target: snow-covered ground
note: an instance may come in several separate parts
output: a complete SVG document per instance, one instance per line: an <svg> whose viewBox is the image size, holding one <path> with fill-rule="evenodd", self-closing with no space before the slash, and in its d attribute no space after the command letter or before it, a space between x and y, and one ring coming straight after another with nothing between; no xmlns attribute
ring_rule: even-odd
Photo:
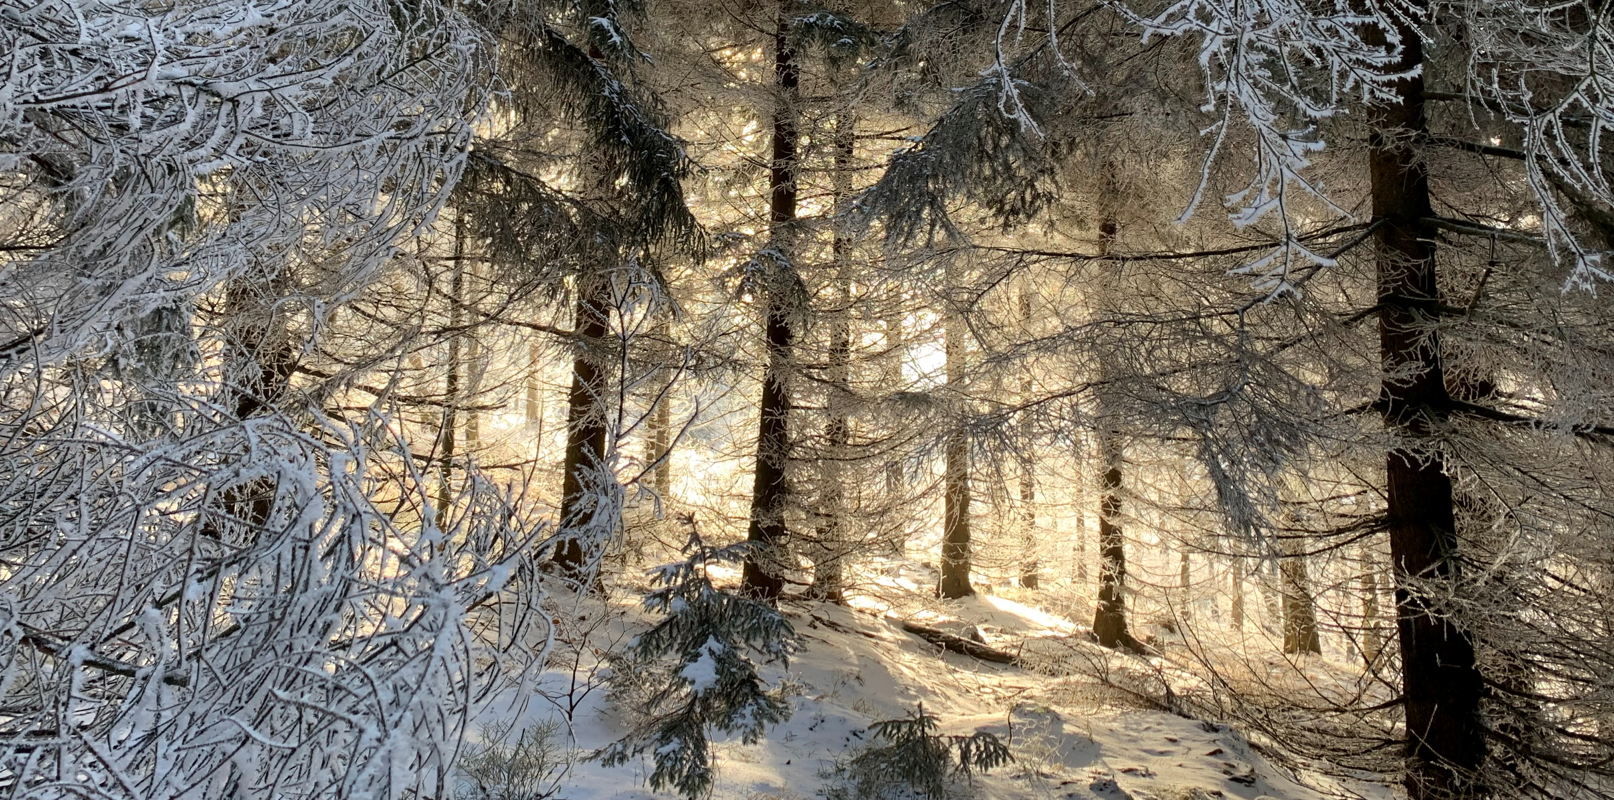
<svg viewBox="0 0 1614 800"><path fill-rule="evenodd" d="M806 645L786 670L775 665L764 672L770 680L795 683L794 716L753 746L727 740L716 746L718 777L713 798L754 800L814 798L824 783L824 770L865 742L870 723L909 715L919 703L951 734L991 731L1010 744L1017 762L976 779L973 790L981 798L1085 798L1153 800L1236 799L1316 800L1323 796L1290 780L1258 754L1236 730L1156 710L1073 669L1036 669L995 664L944 651L902 628L902 619L971 635L970 626L993 646L1014 654L1037 650L1049 664L1133 661L1146 673L1149 663L1133 656L1113 655L1085 642L1076 623L1060 615L1004 597L985 595L947 604L928 600L900 610L889 604L854 603L853 609L820 603L790 602L784 609ZM572 712L571 726L577 756L559 796L573 800L667 797L647 789L648 762L607 769L582 756L617 739L625 730L602 688L585 696ZM626 608L631 596L593 633L598 646L619 643L651 621ZM512 699L489 710L490 717L517 717L527 726L559 713L554 705L537 698L519 704ZM549 692L574 684L573 671L553 669L544 676ZM1047 655L1062 650L1083 655L1063 662Z"/></svg>

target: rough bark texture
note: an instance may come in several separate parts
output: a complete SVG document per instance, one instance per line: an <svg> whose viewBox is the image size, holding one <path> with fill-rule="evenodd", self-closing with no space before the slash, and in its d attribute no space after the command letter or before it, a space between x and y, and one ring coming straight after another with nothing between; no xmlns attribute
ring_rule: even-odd
<svg viewBox="0 0 1614 800"><path fill-rule="evenodd" d="M1483 686L1467 634L1435 610L1409 585L1412 578L1442 579L1454 573L1455 531L1453 488L1440 454L1428 441L1449 414L1450 400L1444 380L1437 334L1427 326L1439 301L1433 233L1424 220L1432 216L1427 168L1417 147L1427 133L1421 76L1398 82L1399 103L1380 106L1372 112L1369 153L1377 263L1381 361L1384 378L1380 400L1384 423L1402 442L1387 453L1387 515L1403 676L1407 769L1405 781L1411 800L1433 800L1482 794L1470 777L1485 758L1485 731L1480 715ZM1399 31L1404 49L1398 70L1416 70L1422 63L1420 32L1409 27Z"/></svg>
<svg viewBox="0 0 1614 800"><path fill-rule="evenodd" d="M573 377L568 396L568 421L560 517L563 537L555 551L554 562L565 575L578 580L587 574L589 564L596 554L591 551L603 543L588 542L584 536L563 536L568 533L587 529L596 510L597 479L607 444L606 377L598 361L608 332L608 282L602 274L588 273L578 276L574 327L577 351L573 362Z"/></svg>
<svg viewBox="0 0 1614 800"><path fill-rule="evenodd" d="M788 489L786 479L790 448L789 413L791 403L789 385L794 342L792 290L785 276L775 275L766 289L765 337L768 356L761 397L757 455L747 538L754 550L745 563L742 576L742 590L765 601L777 598L783 587L778 550L784 545L787 534L785 515ZM788 0L779 0L776 25L774 74L777 97L773 118L769 213L773 246L788 258L797 212L797 171L799 132L796 119L799 70L789 33L793 4ZM793 270L789 263L775 263L775 270Z"/></svg>
<svg viewBox="0 0 1614 800"><path fill-rule="evenodd" d="M1093 628L1100 644L1112 648L1122 646L1131 638L1127 627L1124 592L1126 569L1124 534L1119 522L1122 511L1121 489L1123 478L1122 454L1113 437L1101 435L1102 458L1106 468L1102 476L1099 521L1099 553L1100 557L1099 586Z"/></svg>

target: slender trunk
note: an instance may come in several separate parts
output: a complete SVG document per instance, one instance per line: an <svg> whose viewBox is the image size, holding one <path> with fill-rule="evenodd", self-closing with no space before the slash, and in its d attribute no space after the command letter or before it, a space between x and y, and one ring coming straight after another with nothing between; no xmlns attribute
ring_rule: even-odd
<svg viewBox="0 0 1614 800"><path fill-rule="evenodd" d="M1236 554L1231 560L1229 572L1231 597L1231 622L1235 630L1243 630L1246 615L1243 559Z"/></svg>
<svg viewBox="0 0 1614 800"><path fill-rule="evenodd" d="M576 279L577 300L574 315L575 354L568 398L567 434L560 515L561 538L552 559L563 575L578 581L589 580L590 568L605 544L595 523L599 508L608 435L606 406L607 376L600 362L609 328L609 280L598 271L579 274Z"/></svg>
<svg viewBox="0 0 1614 800"><path fill-rule="evenodd" d="M848 254L849 242L843 229L837 224L832 234L831 252L836 282L829 343L827 379L829 398L829 418L824 429L828 460L824 467L824 521L819 530L819 557L815 564L811 597L843 603L844 563L850 548L846 515L846 490L841 465L846 457L851 435L851 421L840 402L850 394L851 320L852 290ZM847 111L838 115L834 132L833 181L833 202L837 216L844 213L851 197L851 172L855 150L855 121Z"/></svg>
<svg viewBox="0 0 1614 800"><path fill-rule="evenodd" d="M1078 430L1075 452L1075 471L1079 478L1076 482L1075 513L1074 526L1076 531L1075 552L1075 572L1078 582L1085 583L1089 577L1088 541L1086 512L1089 493L1087 480L1088 444L1085 436Z"/></svg>
<svg viewBox="0 0 1614 800"><path fill-rule="evenodd" d="M777 95L773 118L769 213L772 246L777 252L764 293L767 360L763 380L755 472L747 539L753 546L742 572L742 590L758 599L773 600L782 593L783 577L779 573L785 558L780 551L786 543L787 469L790 451L789 414L791 402L789 382L795 336L794 323L794 243L798 193L796 182L799 135L796 118L799 69L790 39L791 13L795 5L789 0L778 0L776 25L774 77Z"/></svg>
<svg viewBox="0 0 1614 800"><path fill-rule="evenodd" d="M1180 595L1179 604L1180 610L1179 615L1183 620L1191 619L1191 563L1190 554L1185 545L1179 556L1179 587Z"/></svg>
<svg viewBox="0 0 1614 800"><path fill-rule="evenodd" d="M1485 728L1479 712L1484 690L1469 636L1413 587L1412 580L1445 580L1454 576L1456 547L1453 490L1439 450L1429 441L1448 415L1451 403L1443 378L1438 337L1427 325L1439 303L1433 232L1425 221L1432 216L1427 167L1416 146L1428 133L1423 97L1421 32L1398 22L1402 51L1397 71L1416 75L1394 84L1399 103L1375 107L1370 114L1369 157L1377 265L1381 364L1384 376L1379 403L1386 425L1401 441L1387 453L1387 515L1403 676L1407 766L1406 785L1411 800L1439 800L1483 794L1472 776L1486 757Z"/></svg>
<svg viewBox="0 0 1614 800"><path fill-rule="evenodd" d="M465 409L464 439L466 457L472 456L480 445L481 413L473 406L480 393L481 383L487 369L487 358L479 340L474 336L469 336L466 343L466 354L468 373L463 390L464 397L472 401L469 408Z"/></svg>
<svg viewBox="0 0 1614 800"><path fill-rule="evenodd" d="M439 467L437 510L438 515L446 514L453 495L454 460L456 455L458 420L458 408L461 398L462 337L460 330L464 323L463 305L465 286L465 228L463 212L457 212L454 225L453 256L454 267L448 296L451 335L447 345L444 390L444 408L440 424L435 456Z"/></svg>
<svg viewBox="0 0 1614 800"><path fill-rule="evenodd" d="M944 525L941 549L939 596L948 599L964 597L975 593L970 581L971 565L970 484L969 441L962 412L953 430L947 434L944 456ZM965 362L965 327L955 312L951 315L945 330L946 377L948 385L961 409L966 403L963 393Z"/></svg>
<svg viewBox="0 0 1614 800"><path fill-rule="evenodd" d="M671 370L664 370L668 375L668 382L657 387L657 392L652 399L654 406L649 413L646 460L650 467L650 485L656 495L664 500L669 497L671 484ZM657 327L658 337L667 343L671 342L670 326L663 320Z"/></svg>
<svg viewBox="0 0 1614 800"><path fill-rule="evenodd" d="M1035 590L1040 585L1040 565L1038 555L1039 538L1036 529L1036 467L1034 445L1029 415L1022 418L1019 435L1021 451L1019 484L1022 536L1020 586ZM1022 283L1018 299L1019 313L1022 331L1027 333L1032 317L1032 299L1030 286ZM1026 371L1022 377L1019 391L1022 402L1028 401L1033 389L1030 372Z"/></svg>
<svg viewBox="0 0 1614 800"><path fill-rule="evenodd" d="M1362 616L1362 626L1361 649L1365 665L1372 665L1378 658L1382 651L1384 644L1382 634L1379 627L1379 599L1380 585L1377 567L1372 556L1372 550L1364 546L1361 550L1360 585Z"/></svg>

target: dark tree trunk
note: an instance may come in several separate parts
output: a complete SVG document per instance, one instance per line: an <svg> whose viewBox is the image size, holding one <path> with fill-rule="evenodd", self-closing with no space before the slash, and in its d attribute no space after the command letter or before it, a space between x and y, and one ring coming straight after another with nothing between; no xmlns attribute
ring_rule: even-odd
<svg viewBox="0 0 1614 800"><path fill-rule="evenodd" d="M830 396L829 417L825 427L825 445L829 458L824 467L823 521L818 530L819 556L814 565L814 577L810 592L812 597L837 603L843 602L845 560L851 547L846 516L846 490L841 468L851 437L851 421L840 402L850 394L851 320L852 292L847 235L838 225L833 232L831 246L836 285L832 315L826 379ZM851 173L855 151L855 120L844 110L837 118L834 134L833 179L834 207L838 215L844 213L851 198Z"/></svg>
<svg viewBox="0 0 1614 800"><path fill-rule="evenodd" d="M972 553L970 516L971 488L969 441L962 412L955 422L955 429L947 434L944 456L944 526L941 547L940 578L937 595L949 599L965 597L975 593L970 581ZM951 310L945 332L946 370L947 383L961 409L966 403L963 391L965 364L965 330L961 319Z"/></svg>
<svg viewBox="0 0 1614 800"><path fill-rule="evenodd" d="M1417 146L1427 135L1422 76L1401 80L1395 88L1401 102L1374 108L1370 117L1369 158L1377 261L1381 362L1384 376L1379 405L1386 425L1401 441L1387 453L1387 515L1403 675L1407 767L1406 784L1411 800L1437 800L1481 794L1471 776L1486 757L1485 729L1479 712L1484 690L1469 636L1413 589L1408 579L1445 579L1454 575L1456 547L1453 488L1439 452L1429 439L1449 414L1450 400L1444 380L1437 334L1427 328L1439 301L1433 234L1425 220L1432 216L1427 168ZM1405 26L1398 32L1404 49L1397 72L1422 67L1421 35L1418 30Z"/></svg>
<svg viewBox="0 0 1614 800"><path fill-rule="evenodd" d="M797 178L799 132L796 119L799 70L790 37L791 13L795 5L789 0L779 0L776 19L774 76L777 95L773 118L769 208L772 244L784 258L775 259L765 291L767 363L763 380L755 472L747 540L754 545L742 572L742 590L762 600L777 599L783 587L781 548L786 544L787 468L790 452L789 414L791 402L789 383L794 342L794 266L787 261L793 256L798 193Z"/></svg>
<svg viewBox="0 0 1614 800"><path fill-rule="evenodd" d="M1126 621L1124 592L1126 571L1124 533L1119 523L1122 510L1123 461L1117 438L1102 431L1105 424L1101 419L1100 448L1105 470L1102 475L1099 520L1099 588L1093 625L1093 631L1101 645L1113 648L1127 644L1131 640Z"/></svg>
<svg viewBox="0 0 1614 800"><path fill-rule="evenodd" d="M258 284L245 281L228 289L226 303L230 311L227 323L228 347L225 355L231 365L229 406L236 420L244 420L277 410L290 393L292 375L298 362L298 351L291 339L281 312L259 293L267 291L273 296L272 284ZM230 488L224 492L224 504L230 516L247 523L242 537L229 537L233 541L252 541L258 538L263 527L270 522L279 482L272 478L258 478Z"/></svg>
<svg viewBox="0 0 1614 800"><path fill-rule="evenodd" d="M595 271L578 275L576 283L577 299L574 314L575 357L568 399L567 438L563 471L562 501L560 515L562 537L552 560L566 577L581 581L590 579L591 566L604 544L591 535L596 512L608 435L606 407L606 375L600 364L600 357L609 333L609 284L606 277Z"/></svg>

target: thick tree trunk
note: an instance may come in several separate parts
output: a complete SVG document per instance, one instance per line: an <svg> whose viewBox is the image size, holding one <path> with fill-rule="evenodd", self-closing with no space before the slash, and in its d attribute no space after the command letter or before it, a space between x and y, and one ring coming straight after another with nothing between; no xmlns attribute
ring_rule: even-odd
<svg viewBox="0 0 1614 800"><path fill-rule="evenodd" d="M765 291L767 363L763 380L756 462L747 540L754 545L742 572L742 590L762 600L777 599L783 587L781 548L786 544L787 468L790 452L789 413L791 404L790 377L795 336L793 298L794 266L787 261L793 257L798 194L797 179L799 132L797 124L797 96L799 69L790 36L791 15L795 5L789 0L779 0L776 19L774 76L777 95L773 118L769 205L772 246L783 257L776 260Z"/></svg>
<svg viewBox="0 0 1614 800"><path fill-rule="evenodd" d="M829 417L825 426L825 443L828 459L823 468L823 522L818 529L819 553L814 565L814 578L809 592L813 598L843 603L844 568L850 546L846 513L846 489L841 467L851 439L851 421L840 402L850 395L851 321L852 288L848 251L850 244L843 229L838 224L832 234L831 251L835 277L834 307L830 320L830 337L826 378L829 395ZM837 216L844 213L851 198L851 173L855 151L855 119L843 110L836 120L833 163L833 202Z"/></svg>
<svg viewBox="0 0 1614 800"><path fill-rule="evenodd" d="M1283 652L1290 654L1317 654L1321 652L1320 639L1306 565L1302 555L1287 555L1279 561L1283 622Z"/></svg>
<svg viewBox="0 0 1614 800"><path fill-rule="evenodd" d="M1427 133L1421 74L1397 83L1398 104L1375 107L1370 117L1369 157L1377 262L1381 360L1384 379L1379 403L1386 426L1402 441L1387 453L1387 514L1403 675L1407 767L1406 784L1411 800L1440 800L1483 793L1471 777L1486 757L1485 728L1479 712L1484 689L1468 634L1435 609L1411 585L1412 579L1446 579L1454 574L1456 542L1452 484L1431 438L1449 413L1450 402L1443 376L1437 334L1428 327L1439 301L1433 234L1425 220L1432 216L1427 168L1417 147ZM1416 71L1423 65L1420 31L1405 26L1398 32L1404 49L1397 71Z"/></svg>
<svg viewBox="0 0 1614 800"><path fill-rule="evenodd" d="M961 413L955 424L955 429L947 434L944 456L944 526L941 547L940 578L937 595L949 599L965 597L975 593L971 583L971 486L969 441L964 418ZM965 375L966 331L961 319L953 312L945 331L946 374L948 387L956 394L956 401L962 409L967 402L962 393Z"/></svg>
<svg viewBox="0 0 1614 800"><path fill-rule="evenodd" d="M599 362L609 331L609 283L606 276L597 272L587 272L576 276L577 299L574 314L575 353L572 380L568 395L568 420L560 516L562 537L552 560L563 574L575 580L586 580L591 572L590 567L605 544L594 529L608 437L606 403L607 377Z"/></svg>
<svg viewBox="0 0 1614 800"><path fill-rule="evenodd" d="M1103 433L1101 420L1101 457L1105 467L1101 480L1100 510L1098 519L1100 568L1098 593L1093 628L1094 633L1101 645L1112 648L1122 646L1130 640L1126 619L1124 594L1126 571L1124 533L1119 523L1122 507L1123 460L1117 437Z"/></svg>

